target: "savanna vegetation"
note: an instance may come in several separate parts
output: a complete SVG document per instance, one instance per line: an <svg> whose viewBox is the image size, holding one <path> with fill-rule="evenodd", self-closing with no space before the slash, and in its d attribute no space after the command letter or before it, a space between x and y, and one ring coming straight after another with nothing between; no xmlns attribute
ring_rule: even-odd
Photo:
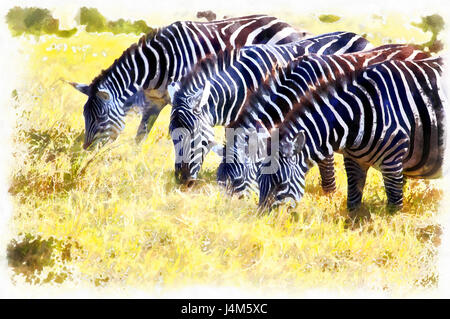
<svg viewBox="0 0 450 319"><path fill-rule="evenodd" d="M307 175L306 195L296 209L288 212L284 206L264 216L256 216L257 194L241 199L228 197L215 183L215 174L219 158L210 153L200 175L200 181L194 188L184 189L175 182L173 171L173 146L168 134L169 106L164 109L147 140L137 147L134 138L140 116L133 111L128 117L125 131L115 142L93 152L82 150L84 127L82 111L86 98L62 80L89 82L139 38L134 34L114 34L106 20L100 20L98 26L89 25L68 37L62 37L54 32L39 32L38 41L23 34L35 33L12 27L13 35L23 35L15 40L27 47L28 58L18 53L28 70L20 86L12 92L9 107L15 109L17 117L14 139L14 165L11 169L9 192L14 206L13 233L7 253L13 281L45 285L57 285L64 282L82 283L95 286L125 286L140 287L152 292L196 284L250 287L270 292L281 291L287 292L320 287L343 289L366 288L398 295L436 286L439 280L436 268L437 249L441 230L437 220L443 189L440 181L408 180L403 210L393 215L388 213L381 175L370 169L362 202L371 215L369 222L350 222L346 208L346 177L341 156L336 155L337 191L329 196L322 193L317 167ZM431 40L438 41L439 27L429 27L439 19L415 19L394 14L383 16L335 17L286 15L281 18L314 34L346 29L363 34L375 45L386 43L427 43ZM90 33L90 27L95 28L104 33ZM219 139L223 133L221 128L216 129Z"/></svg>
<svg viewBox="0 0 450 319"><path fill-rule="evenodd" d="M74 35L78 29L74 28L67 30L59 30L59 20L54 18L50 10L36 7L28 7L26 8L18 7L11 8L6 16L7 24L13 36L19 36L23 34L28 34L36 36L55 34L59 37L70 37ZM75 18L77 24L87 32L111 32L114 34L124 33L129 34L129 33L136 34L149 33L153 31L144 20L130 21L131 20L120 19L113 21L108 20L95 8L81 7Z"/></svg>

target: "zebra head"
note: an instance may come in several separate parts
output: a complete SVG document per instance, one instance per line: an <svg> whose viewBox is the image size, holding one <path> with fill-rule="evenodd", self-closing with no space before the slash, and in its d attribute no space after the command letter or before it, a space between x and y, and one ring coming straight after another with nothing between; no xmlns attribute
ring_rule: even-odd
<svg viewBox="0 0 450 319"><path fill-rule="evenodd" d="M257 189L257 172L259 163L254 161L245 154L243 150L235 145L226 148L226 154L222 154L222 160L218 168L217 175L217 182L226 189L229 194L239 196L244 195L249 191ZM224 148L223 152L225 152Z"/></svg>
<svg viewBox="0 0 450 319"><path fill-rule="evenodd" d="M240 196L247 194L252 191L256 191L258 187L257 182L257 173L265 150L264 146L265 134L257 131L261 128L257 122L253 127L245 129L241 127L235 128L226 128L226 137L227 139L226 146L219 155L222 159L217 172L217 180L220 185L225 187L228 193Z"/></svg>
<svg viewBox="0 0 450 319"><path fill-rule="evenodd" d="M168 89L171 100L172 107L169 130L175 149L175 176L178 182L190 186L197 177L200 168L206 155L215 143L213 138L214 132L206 111L202 108L207 102L210 91L210 84L207 80L204 88L187 90L177 87L178 84L172 84Z"/></svg>
<svg viewBox="0 0 450 319"><path fill-rule="evenodd" d="M89 85L73 83L69 83L81 92L88 95L88 100L84 106L84 110L83 113L85 121L85 135L83 147L85 150L98 143L104 144L109 141L114 141L120 132L124 127L124 121L123 119L125 115L122 108L123 103L121 100L113 98L114 94L105 86L101 84L95 85Z"/></svg>
<svg viewBox="0 0 450 319"><path fill-rule="evenodd" d="M304 131L301 131L293 137L287 136L281 140L278 147L272 147L271 153L263 161L257 173L258 184L260 193L259 200L259 210L266 210L283 203L289 202L293 207L295 202L300 200L304 193L305 177L308 167L306 164L303 150L305 145L305 136Z"/></svg>

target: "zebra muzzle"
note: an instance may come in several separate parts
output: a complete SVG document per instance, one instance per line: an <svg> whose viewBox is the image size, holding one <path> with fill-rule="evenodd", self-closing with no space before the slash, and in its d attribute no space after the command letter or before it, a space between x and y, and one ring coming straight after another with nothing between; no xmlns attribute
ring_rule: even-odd
<svg viewBox="0 0 450 319"><path fill-rule="evenodd" d="M86 150L87 150L92 143L88 143L84 142L83 145L83 149Z"/></svg>
<svg viewBox="0 0 450 319"><path fill-rule="evenodd" d="M176 167L175 172L175 176L177 183L187 186L188 188L192 187L195 183L195 178L192 178L191 174L190 173L189 167L187 163L182 163L180 167Z"/></svg>

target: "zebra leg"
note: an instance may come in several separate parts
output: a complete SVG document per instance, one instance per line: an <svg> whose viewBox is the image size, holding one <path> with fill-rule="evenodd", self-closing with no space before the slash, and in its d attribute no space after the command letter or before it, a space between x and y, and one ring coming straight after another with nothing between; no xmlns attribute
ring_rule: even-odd
<svg viewBox="0 0 450 319"><path fill-rule="evenodd" d="M389 162L384 162L380 165L380 169L382 173L387 197L388 201L388 211L392 213L401 208L403 204L403 188L405 183L403 173L402 161L397 160Z"/></svg>
<svg viewBox="0 0 450 319"><path fill-rule="evenodd" d="M320 175L321 177L321 184L322 188L325 193L330 193L335 191L336 189L335 177L334 162L334 155L333 155L326 157L323 161L318 163Z"/></svg>
<svg viewBox="0 0 450 319"><path fill-rule="evenodd" d="M137 144L141 142L147 137L157 118L159 114L163 108L166 104L165 100L161 100L153 100L151 101L145 100L145 104L141 106L142 110L142 118L139 126L137 132L135 139Z"/></svg>
<svg viewBox="0 0 450 319"><path fill-rule="evenodd" d="M362 196L367 174L367 167L363 167L358 163L352 159L348 157L344 157L344 161L345 169L347 174L348 186L348 191L347 206L350 211L358 209L361 205Z"/></svg>

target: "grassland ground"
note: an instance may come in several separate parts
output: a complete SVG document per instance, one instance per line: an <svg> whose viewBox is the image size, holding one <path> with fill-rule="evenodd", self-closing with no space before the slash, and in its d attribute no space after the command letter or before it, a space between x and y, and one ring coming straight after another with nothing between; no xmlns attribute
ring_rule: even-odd
<svg viewBox="0 0 450 319"><path fill-rule="evenodd" d="M43 36L38 39L22 37L14 40L28 49L17 53L27 70L19 86L12 92L8 108L13 109L17 116L14 134L14 164L11 168L9 191L13 205L13 234L7 252L12 281L44 285L57 285L68 282L81 283L94 286L131 286L153 291L160 289L179 289L192 285L249 287L267 291L286 291L322 287L341 289L365 288L397 294L435 287L440 279L435 268L441 228L437 219L443 188L441 181L409 180L405 188L404 208L392 216L385 208L386 199L381 175L372 168L369 173L363 199L365 209L371 213L371 221L354 225L347 223L346 196L346 177L341 156L336 155L337 191L330 195L322 194L317 167L307 174L306 195L294 211L287 212L284 206L268 215L256 217L257 195L242 199L228 197L215 183L215 174L219 159L213 154L209 154L200 176L201 182L191 190L182 189L175 181L173 171L173 148L168 132L170 105L164 109L147 140L139 147L133 142L139 121L139 113L130 113L125 131L114 143L94 152L85 152L82 148L84 125L82 110L86 98L61 80L67 80L88 83L139 37L130 35L92 34L81 31L72 37L64 39L53 36ZM315 34L345 29L365 35L375 45L393 42L427 42L428 35L411 26L406 18L398 16L347 17L335 23L322 23L316 19L297 16L286 20ZM223 136L223 128L216 128L217 136Z"/></svg>

